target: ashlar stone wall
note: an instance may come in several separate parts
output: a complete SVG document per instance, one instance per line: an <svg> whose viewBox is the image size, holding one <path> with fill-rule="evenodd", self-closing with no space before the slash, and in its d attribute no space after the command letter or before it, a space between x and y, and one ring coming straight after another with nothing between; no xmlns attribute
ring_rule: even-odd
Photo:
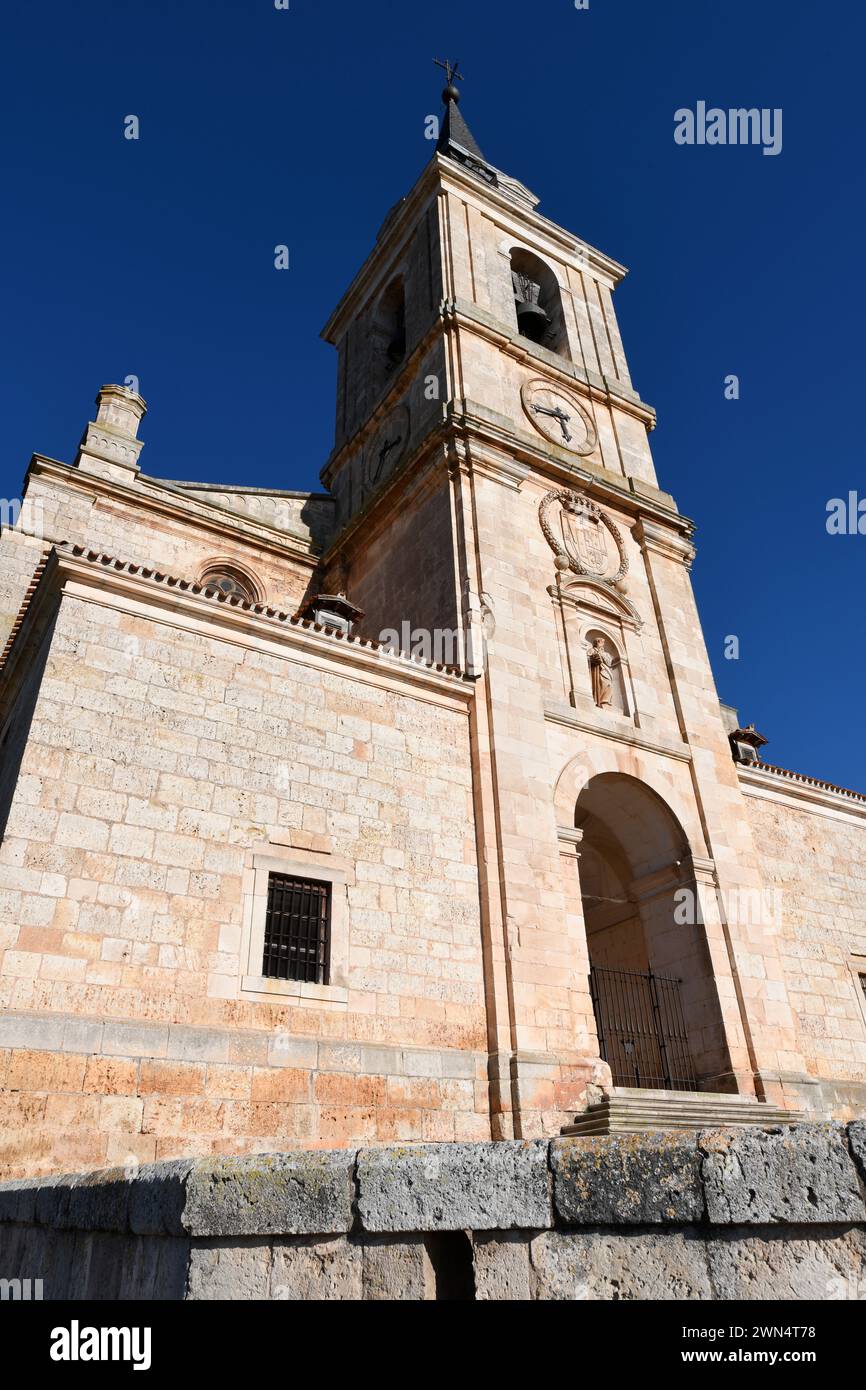
<svg viewBox="0 0 866 1390"><path fill-rule="evenodd" d="M788 996L796 1017L800 1047L827 1110L842 1119L863 1114L866 1109L866 998L861 981L866 973L866 807L818 806L795 786L788 790L782 782L771 795L754 795L755 774L744 773L745 802L768 888L777 894L780 950Z"/></svg>
<svg viewBox="0 0 866 1390"><path fill-rule="evenodd" d="M180 1155L243 1152L276 1145L488 1138L484 1002L466 690L462 681L278 619L261 617L104 562L66 554L55 561L30 611L52 613L41 681L22 682L11 722L29 735L14 776L8 776L5 836L0 853L0 1085L0 1160L6 1173L37 1172ZM324 986L262 981L250 935L256 909L255 865L287 862L311 877L331 877L334 909L331 981ZM26 627L19 635L18 669L33 669Z"/></svg>

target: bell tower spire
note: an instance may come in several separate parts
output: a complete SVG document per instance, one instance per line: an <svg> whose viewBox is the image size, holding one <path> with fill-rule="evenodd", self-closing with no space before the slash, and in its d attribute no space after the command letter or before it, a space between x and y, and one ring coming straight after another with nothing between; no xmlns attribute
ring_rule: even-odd
<svg viewBox="0 0 866 1390"><path fill-rule="evenodd" d="M459 109L461 94L455 83L465 79L459 71L459 62L452 63L447 59L433 61L446 71L447 84L442 93L442 98L445 108L437 149L439 153L460 159L467 154L485 164L485 158L479 146Z"/></svg>

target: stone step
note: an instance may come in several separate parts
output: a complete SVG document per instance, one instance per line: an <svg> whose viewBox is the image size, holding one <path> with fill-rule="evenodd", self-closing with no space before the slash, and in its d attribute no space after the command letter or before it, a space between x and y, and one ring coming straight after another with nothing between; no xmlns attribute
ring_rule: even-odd
<svg viewBox="0 0 866 1390"><path fill-rule="evenodd" d="M563 1135L594 1135L640 1133L669 1129L686 1130L755 1126L762 1127L799 1123L806 1117L801 1112L785 1110L750 1098L726 1093L643 1091L633 1088L611 1088L600 1101L575 1118L574 1124L562 1128Z"/></svg>
<svg viewBox="0 0 866 1390"><path fill-rule="evenodd" d="M600 1117L593 1119L585 1119L560 1129L563 1136L597 1136L619 1134L634 1134L667 1131L691 1131L715 1129L752 1128L775 1128L783 1124L795 1123L788 1111L784 1119L766 1117L706 1122L702 1119L688 1118L671 1119L664 1117L642 1121Z"/></svg>
<svg viewBox="0 0 866 1390"><path fill-rule="evenodd" d="M775 1118L795 1113L801 1119L800 1112L789 1112L782 1109L765 1105L748 1109L741 1107L701 1106L667 1106L655 1104L644 1106L632 1105L628 1106L614 1105L592 1107L596 1111L638 1118L642 1116L668 1115L671 1117L697 1115L736 1119L747 1121L755 1116L759 1118L771 1115Z"/></svg>
<svg viewBox="0 0 866 1390"><path fill-rule="evenodd" d="M652 1099L667 1102L711 1101L744 1106L752 1106L763 1103L752 1097L733 1092L716 1092L705 1090L673 1090L612 1086L604 1089L603 1100L624 1100L633 1099L644 1101Z"/></svg>

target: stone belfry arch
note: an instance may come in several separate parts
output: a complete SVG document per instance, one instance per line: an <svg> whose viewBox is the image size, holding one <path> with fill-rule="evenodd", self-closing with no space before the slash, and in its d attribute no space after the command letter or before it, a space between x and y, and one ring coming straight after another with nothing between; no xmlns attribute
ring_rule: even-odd
<svg viewBox="0 0 866 1390"><path fill-rule="evenodd" d="M599 1047L590 991L588 946L577 869L581 838L574 807L589 777L616 773L647 783L676 814L703 915L712 1016L698 1085L794 1106L803 1075L771 921L743 922L729 904L765 888L730 752L691 586L692 525L658 483L648 438L656 417L632 385L612 300L625 268L539 213L537 196L486 158L462 114L451 68L437 146L414 188L387 215L371 252L323 330L339 354L335 445L321 478L337 498L337 531L324 563L324 584L349 590L373 639L386 631L456 634L460 665L473 685L473 779L484 929L491 1120L494 1137L553 1133L611 1079Z"/></svg>

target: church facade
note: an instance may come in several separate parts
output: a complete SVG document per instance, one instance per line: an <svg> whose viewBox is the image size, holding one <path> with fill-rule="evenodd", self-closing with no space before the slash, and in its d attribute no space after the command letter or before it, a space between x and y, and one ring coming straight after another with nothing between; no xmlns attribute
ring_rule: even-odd
<svg viewBox="0 0 866 1390"><path fill-rule="evenodd" d="M612 1096L727 1097L765 1110L846 1119L866 1110L866 797L764 762L761 736L718 700L690 582L693 526L658 483L648 439L655 415L632 386L612 299L624 268L540 214L534 194L483 158L449 85L437 152L409 194L389 213L372 251L323 330L339 356L335 444L313 495L167 480L140 470L142 398L127 386L104 386L73 463L33 456L20 519L0 539L0 1086L0 1169L7 1176L137 1163L168 1157L391 1142L552 1136Z"/></svg>

